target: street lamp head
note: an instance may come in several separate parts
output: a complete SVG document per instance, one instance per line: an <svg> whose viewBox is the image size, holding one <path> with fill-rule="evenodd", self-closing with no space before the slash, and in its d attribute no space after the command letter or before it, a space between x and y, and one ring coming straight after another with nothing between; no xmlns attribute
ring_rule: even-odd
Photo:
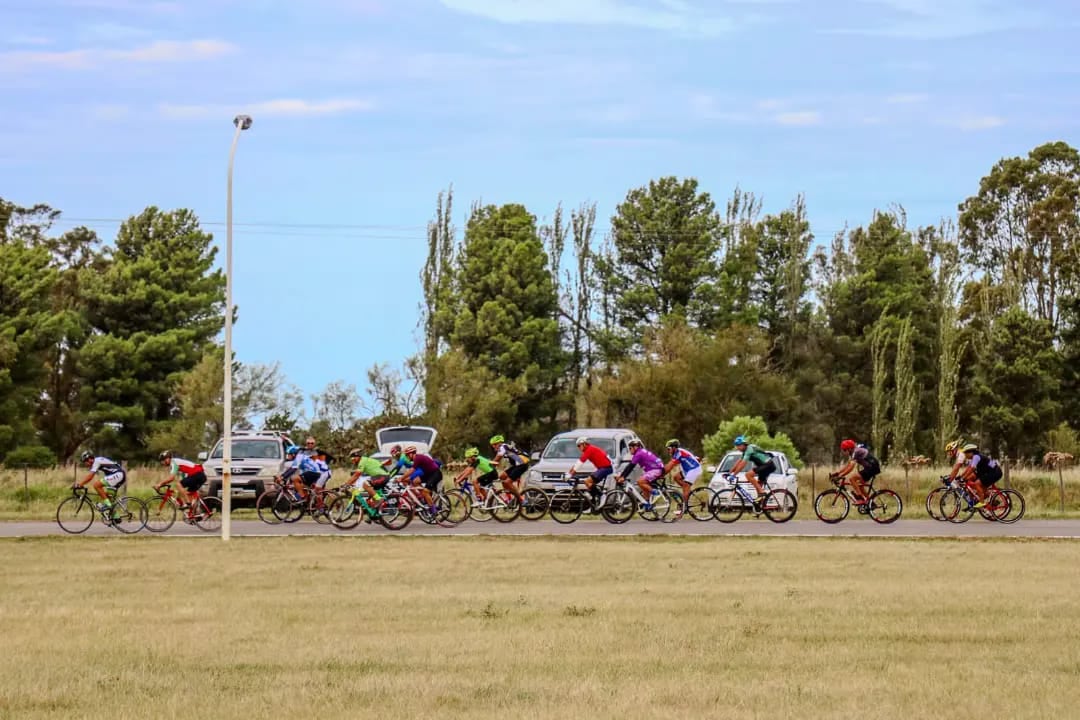
<svg viewBox="0 0 1080 720"><path fill-rule="evenodd" d="M246 130L250 128L253 121L251 117L247 115L237 115L233 121L235 126L239 127L242 130Z"/></svg>

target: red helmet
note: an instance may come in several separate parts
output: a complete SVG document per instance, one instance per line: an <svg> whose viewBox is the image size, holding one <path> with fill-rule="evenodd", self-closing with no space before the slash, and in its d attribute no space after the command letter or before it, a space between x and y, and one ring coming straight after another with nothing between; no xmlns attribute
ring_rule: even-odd
<svg viewBox="0 0 1080 720"><path fill-rule="evenodd" d="M856 447L856 443L850 439L846 439L841 442L840 446L841 452L853 452Z"/></svg>

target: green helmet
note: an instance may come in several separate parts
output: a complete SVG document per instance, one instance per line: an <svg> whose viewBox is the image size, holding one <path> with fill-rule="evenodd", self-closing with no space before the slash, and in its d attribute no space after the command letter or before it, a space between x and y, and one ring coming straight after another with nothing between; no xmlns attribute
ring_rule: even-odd
<svg viewBox="0 0 1080 720"><path fill-rule="evenodd" d="M489 441L489 444L504 443L505 439L502 434L493 436Z"/></svg>
<svg viewBox="0 0 1080 720"><path fill-rule="evenodd" d="M680 441L677 439L671 439L667 441L666 446L668 448L680 448Z"/></svg>
<svg viewBox="0 0 1080 720"><path fill-rule="evenodd" d="M465 450L464 457L467 459L474 458L479 456L479 452L478 448L472 447Z"/></svg>

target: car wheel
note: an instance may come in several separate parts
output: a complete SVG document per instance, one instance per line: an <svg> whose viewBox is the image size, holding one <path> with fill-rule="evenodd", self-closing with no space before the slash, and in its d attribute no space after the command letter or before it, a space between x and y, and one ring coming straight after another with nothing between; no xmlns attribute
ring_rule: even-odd
<svg viewBox="0 0 1080 720"><path fill-rule="evenodd" d="M209 485L206 495L210 497L220 497L221 490L222 484L220 481L212 481Z"/></svg>

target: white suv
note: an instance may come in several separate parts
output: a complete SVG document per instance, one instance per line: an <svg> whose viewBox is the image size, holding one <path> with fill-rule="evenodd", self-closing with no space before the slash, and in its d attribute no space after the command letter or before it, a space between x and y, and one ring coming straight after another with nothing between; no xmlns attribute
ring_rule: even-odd
<svg viewBox="0 0 1080 720"><path fill-rule="evenodd" d="M231 494L234 499L253 499L258 497L265 489L286 467L285 449L294 443L286 434L275 431L233 431L232 436L232 457ZM198 455L203 464L208 478L207 494L220 496L223 475L222 462L223 444L220 438L210 453L203 452Z"/></svg>

